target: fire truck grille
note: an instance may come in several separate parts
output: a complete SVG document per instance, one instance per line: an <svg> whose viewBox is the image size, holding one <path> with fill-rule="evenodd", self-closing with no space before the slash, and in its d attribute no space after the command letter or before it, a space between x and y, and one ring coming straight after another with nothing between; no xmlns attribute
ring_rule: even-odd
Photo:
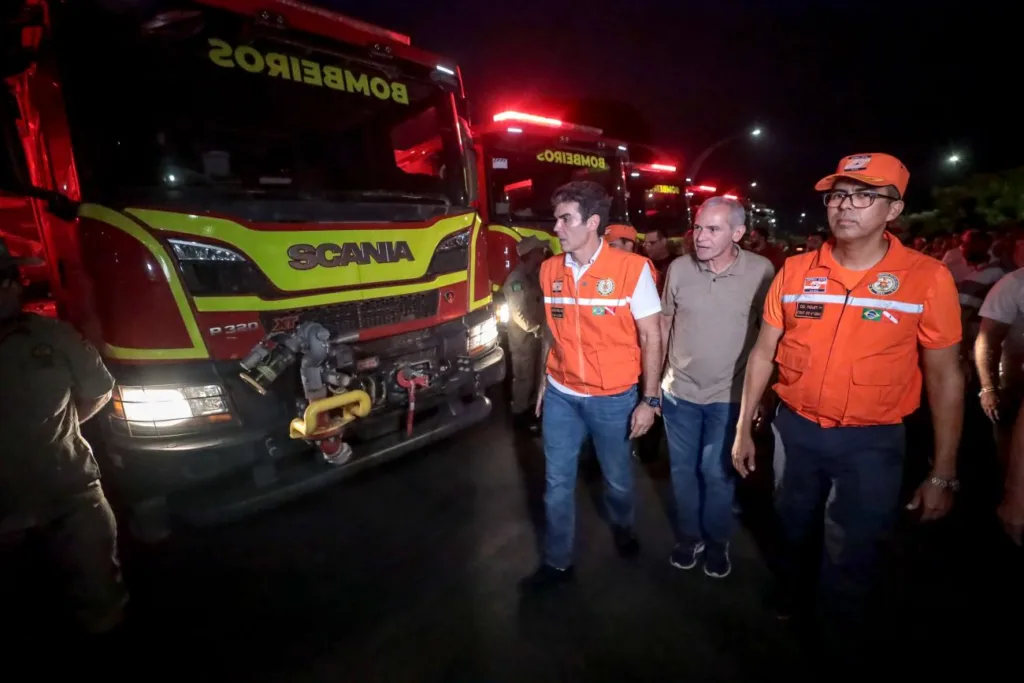
<svg viewBox="0 0 1024 683"><path fill-rule="evenodd" d="M303 322L314 321L324 325L333 335L397 324L431 317L437 314L439 301L437 290L420 293L292 310L266 312L261 316L266 332L288 331Z"/></svg>

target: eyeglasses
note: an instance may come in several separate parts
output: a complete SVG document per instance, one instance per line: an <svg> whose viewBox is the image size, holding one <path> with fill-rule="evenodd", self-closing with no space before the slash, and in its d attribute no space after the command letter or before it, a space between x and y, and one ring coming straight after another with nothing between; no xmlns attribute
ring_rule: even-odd
<svg viewBox="0 0 1024 683"><path fill-rule="evenodd" d="M837 191L830 191L822 194L823 202L827 207L834 208L839 208L848 197L853 208L861 209L870 207L878 198L887 199L891 201L898 201L899 198L873 191L857 191L853 192Z"/></svg>

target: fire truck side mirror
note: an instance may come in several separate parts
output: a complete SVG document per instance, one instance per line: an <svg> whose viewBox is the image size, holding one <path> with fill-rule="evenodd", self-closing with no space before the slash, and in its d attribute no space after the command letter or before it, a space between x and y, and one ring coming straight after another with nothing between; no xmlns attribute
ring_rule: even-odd
<svg viewBox="0 0 1024 683"><path fill-rule="evenodd" d="M29 172L19 124L21 120L19 107L12 93L4 87L0 92L0 168L0 195L37 198L47 202L47 210L55 216L67 222L77 217L78 203L57 192L34 186Z"/></svg>

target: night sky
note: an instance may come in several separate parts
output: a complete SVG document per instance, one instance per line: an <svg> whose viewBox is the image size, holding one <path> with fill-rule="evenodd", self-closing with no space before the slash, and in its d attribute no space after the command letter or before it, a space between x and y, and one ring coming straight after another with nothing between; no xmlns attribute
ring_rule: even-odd
<svg viewBox="0 0 1024 683"><path fill-rule="evenodd" d="M317 0L346 14L411 35L413 43L458 61L479 122L503 107L527 103L540 96L625 100L640 109L658 141L691 161L704 147L729 134L760 124L766 136L755 144L740 141L713 154L700 173L704 181L744 188L754 179L759 187L747 193L787 213L824 211L811 186L845 154L885 150L900 157L912 171L908 200L913 210L929 208L929 189L969 172L994 170L1024 164L1024 124L1019 96L1024 34L1005 8L1013 4L900 1L823 2L711 0L702 3L643 0L511 0L507 2L422 0ZM953 152L966 161L956 170L943 162Z"/></svg>

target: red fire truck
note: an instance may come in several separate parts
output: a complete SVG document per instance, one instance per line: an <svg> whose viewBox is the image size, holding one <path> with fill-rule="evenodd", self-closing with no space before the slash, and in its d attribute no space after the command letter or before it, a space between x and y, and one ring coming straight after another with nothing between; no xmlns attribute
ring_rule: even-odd
<svg viewBox="0 0 1024 683"><path fill-rule="evenodd" d="M32 216L25 243L37 243L48 264L41 272L57 315L70 322L100 349L117 381L115 398L101 422L100 462L141 529L162 533L169 517L202 523L231 519L288 500L463 429L490 414L486 389L504 378L487 267L487 237L476 209L475 169L459 69L453 62L412 46L408 38L296 0L149 0L137 2L24 0L3 10L3 66L7 84L2 123L8 155L0 174L8 210Z"/></svg>
<svg viewBox="0 0 1024 683"><path fill-rule="evenodd" d="M628 155L625 143L604 136L602 130L532 113L505 111L493 115L491 123L475 127L474 136L481 166L480 175L484 180L481 195L481 212L488 231L489 269L494 289L498 289L518 262L515 245L525 236L533 235L549 243L552 253L561 253L558 239L553 234L554 220L550 199L556 187L574 180L592 180L602 185L613 198L611 217L612 222L625 222L627 217L625 171Z"/></svg>
<svg viewBox="0 0 1024 683"><path fill-rule="evenodd" d="M665 151L649 145L630 144L630 162L627 167L627 176L629 220L640 234L659 228L670 239L678 239L689 229L690 223L685 179L679 169L680 163Z"/></svg>

